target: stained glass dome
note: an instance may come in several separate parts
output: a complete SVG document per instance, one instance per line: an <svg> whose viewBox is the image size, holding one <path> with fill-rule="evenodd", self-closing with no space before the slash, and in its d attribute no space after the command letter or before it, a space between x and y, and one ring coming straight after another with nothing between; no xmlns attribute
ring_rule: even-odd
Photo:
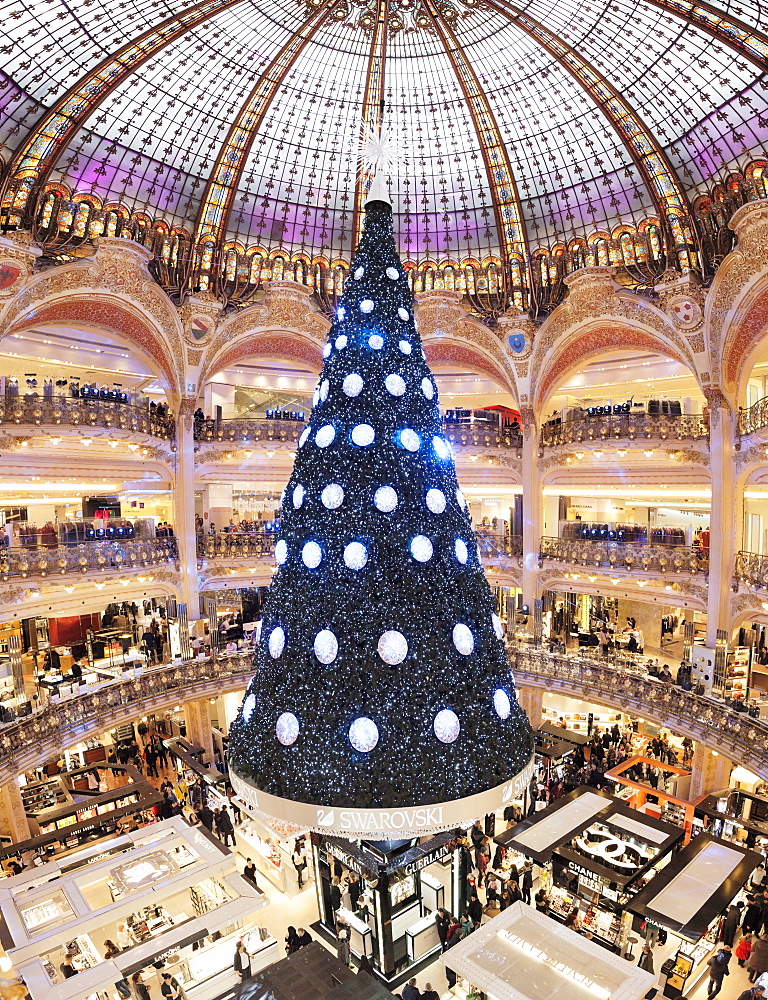
<svg viewBox="0 0 768 1000"><path fill-rule="evenodd" d="M191 241L304 252L307 261L348 259L359 231L365 179L357 179L356 156L361 121L385 124L406 144L406 161L391 189L398 243L405 260L511 260L598 234L634 233L650 219L681 219L714 178L764 154L768 115L760 78L768 63L764 13L758 0L682 3L669 0L518 0L203 0L191 4L175 0L72 0L69 4L17 0L3 22L0 130L6 178L5 219L52 191L89 200L91 205L185 234Z"/></svg>

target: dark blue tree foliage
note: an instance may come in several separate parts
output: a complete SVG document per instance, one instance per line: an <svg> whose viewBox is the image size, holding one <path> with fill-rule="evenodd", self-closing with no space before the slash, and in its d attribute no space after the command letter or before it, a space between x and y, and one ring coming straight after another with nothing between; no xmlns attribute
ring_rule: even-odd
<svg viewBox="0 0 768 1000"><path fill-rule="evenodd" d="M414 321L412 295L395 246L390 205L376 200L366 206L365 228L324 352L325 360L308 429L303 432L283 502L276 572L266 604L253 679L230 735L230 767L259 788L285 798L329 806L388 807L431 804L471 795L499 785L528 765L533 749L529 722L517 703L499 622L456 474L450 446L443 435L434 380L426 363Z"/></svg>

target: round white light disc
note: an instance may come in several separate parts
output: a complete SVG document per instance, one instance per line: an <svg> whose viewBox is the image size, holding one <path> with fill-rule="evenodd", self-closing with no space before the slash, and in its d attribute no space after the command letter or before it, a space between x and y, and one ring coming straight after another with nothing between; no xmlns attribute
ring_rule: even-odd
<svg viewBox="0 0 768 1000"><path fill-rule="evenodd" d="M337 310L337 316L338 320L344 320L346 316L346 311L343 306L339 306Z"/></svg>
<svg viewBox="0 0 768 1000"><path fill-rule="evenodd" d="M319 389L316 389L313 394L312 401L313 399L313 406L317 406L320 397L319 396Z"/></svg>
<svg viewBox="0 0 768 1000"><path fill-rule="evenodd" d="M451 452L448 443L442 438L436 435L433 439L433 447L436 454L439 458L444 460L450 458Z"/></svg>
<svg viewBox="0 0 768 1000"><path fill-rule="evenodd" d="M359 280L363 277L365 270L363 266L358 266L353 273L353 277L355 280Z"/></svg>
<svg viewBox="0 0 768 1000"><path fill-rule="evenodd" d="M431 512L437 514L443 513L446 507L446 497L440 489L432 488L427 491L426 498L426 505Z"/></svg>
<svg viewBox="0 0 768 1000"><path fill-rule="evenodd" d="M432 382L427 376L422 379L421 385L422 391L425 397L430 400L434 398L434 387Z"/></svg>
<svg viewBox="0 0 768 1000"><path fill-rule="evenodd" d="M374 498L374 503L377 509L383 512L391 512L397 505L398 499L396 491L391 486L382 486L375 491Z"/></svg>
<svg viewBox="0 0 768 1000"><path fill-rule="evenodd" d="M302 547L302 560L308 568L316 568L320 563L322 559L322 551L319 545L313 541L309 541Z"/></svg>
<svg viewBox="0 0 768 1000"><path fill-rule="evenodd" d="M351 433L351 439L354 444L358 446L363 447L370 445L375 440L375 432L372 426L367 424L358 424L353 429Z"/></svg>
<svg viewBox="0 0 768 1000"><path fill-rule="evenodd" d="M323 357L327 359L330 354L332 349L332 345L330 343L326 343L323 349Z"/></svg>
<svg viewBox="0 0 768 1000"><path fill-rule="evenodd" d="M375 334L370 336L368 341L369 345L372 349L379 350L384 346L384 340L379 334Z"/></svg>
<svg viewBox="0 0 768 1000"><path fill-rule="evenodd" d="M275 560L278 565L283 565L287 559L288 551L287 544L284 539L280 539L276 544L275 549Z"/></svg>
<svg viewBox="0 0 768 1000"><path fill-rule="evenodd" d="M499 617L494 613L492 616L492 622L495 635L499 639L503 639L504 637L503 625Z"/></svg>
<svg viewBox="0 0 768 1000"><path fill-rule="evenodd" d="M458 738L460 730L460 722L456 713L449 709L444 709L436 714L433 724L434 733L440 741L446 744L450 744Z"/></svg>
<svg viewBox="0 0 768 1000"><path fill-rule="evenodd" d="M391 266L386 269L386 276L391 280L397 280L400 275L396 268Z"/></svg>
<svg viewBox="0 0 768 1000"><path fill-rule="evenodd" d="M318 660L324 664L331 664L335 659L338 652L338 642L333 632L328 629L323 629L316 635L313 646L314 652Z"/></svg>
<svg viewBox="0 0 768 1000"><path fill-rule="evenodd" d="M361 301L360 306L360 312L364 314L370 314L374 308L374 304L373 300L367 299Z"/></svg>
<svg viewBox="0 0 768 1000"><path fill-rule="evenodd" d="M474 638L471 631L466 625L460 623L454 626L453 633L453 642L456 649L463 655L470 655L474 649Z"/></svg>
<svg viewBox="0 0 768 1000"><path fill-rule="evenodd" d="M335 437L335 430L333 426L327 423L318 430L315 436L315 443L321 448L328 447L333 441Z"/></svg>
<svg viewBox="0 0 768 1000"><path fill-rule="evenodd" d="M466 502L463 494L461 489L456 489L456 498L459 505L462 509L466 509Z"/></svg>
<svg viewBox="0 0 768 1000"><path fill-rule="evenodd" d="M402 307L398 307L398 315L401 320L406 321L410 318L408 311Z"/></svg>
<svg viewBox="0 0 768 1000"><path fill-rule="evenodd" d="M342 334L336 338L335 342L335 346L337 350L343 349L347 346L348 340L347 336Z"/></svg>
<svg viewBox="0 0 768 1000"><path fill-rule="evenodd" d="M433 545L429 538L423 535L417 535L410 541L410 550L413 557L417 561L423 563L429 561L433 554Z"/></svg>
<svg viewBox="0 0 768 1000"><path fill-rule="evenodd" d="M343 379L342 387L344 394L350 397L355 397L359 395L363 388L364 383L362 377L357 373L350 373Z"/></svg>
<svg viewBox="0 0 768 1000"><path fill-rule="evenodd" d="M405 355L410 355L412 352L412 346L409 342L404 340L400 340L398 344L399 350Z"/></svg>
<svg viewBox="0 0 768 1000"><path fill-rule="evenodd" d="M454 548L457 560L462 564L466 564L468 557L468 549L466 543L461 538L456 539Z"/></svg>
<svg viewBox="0 0 768 1000"><path fill-rule="evenodd" d="M268 642L269 653L272 658L277 659L283 651L285 644L285 633L283 629L278 626L271 631Z"/></svg>
<svg viewBox="0 0 768 1000"><path fill-rule="evenodd" d="M372 751L378 743L379 735L378 729L374 722L370 718L364 717L359 717L350 725L348 736L350 742L353 748L362 753L366 753Z"/></svg>
<svg viewBox="0 0 768 1000"><path fill-rule="evenodd" d="M299 439L298 443L299 447L303 447L307 440L311 432L311 427L307 426L302 432Z"/></svg>
<svg viewBox="0 0 768 1000"><path fill-rule="evenodd" d="M367 549L361 542L352 542L346 545L343 555L344 562L347 567L354 570L359 570L365 567L368 560Z"/></svg>
<svg viewBox="0 0 768 1000"><path fill-rule="evenodd" d="M493 699L494 708L500 719L504 720L508 718L511 712L511 702L507 692L500 688L494 692Z"/></svg>
<svg viewBox="0 0 768 1000"><path fill-rule="evenodd" d="M414 452L418 451L421 443L419 435L413 430L409 428L405 428L400 433L400 441L403 447L410 452Z"/></svg>
<svg viewBox="0 0 768 1000"><path fill-rule="evenodd" d="M302 506L305 496L305 488L300 484L294 488L292 495L292 501L294 509L298 509Z"/></svg>
<svg viewBox="0 0 768 1000"><path fill-rule="evenodd" d="M388 630L382 634L377 645L379 655L384 662L390 665L396 665L402 663L405 659L408 653L408 644L406 638L401 632L394 630Z"/></svg>
<svg viewBox="0 0 768 1000"><path fill-rule="evenodd" d="M243 720L247 723L250 721L256 706L256 698L254 694L250 694L246 698L243 704L242 713Z"/></svg>
<svg viewBox="0 0 768 1000"><path fill-rule="evenodd" d="M334 510L340 507L344 499L344 491L341 485L333 483L327 485L322 491L321 496L321 500L324 506L330 510Z"/></svg>
<svg viewBox="0 0 768 1000"><path fill-rule="evenodd" d="M320 386L320 400L324 402L327 399L330 387L328 379L324 379Z"/></svg>
<svg viewBox="0 0 768 1000"><path fill-rule="evenodd" d="M405 392L406 386L404 381L400 375L394 373L387 376L385 380L385 387L390 394L397 397L402 396Z"/></svg>
<svg viewBox="0 0 768 1000"><path fill-rule="evenodd" d="M280 715L276 723L276 735L279 742L285 746L290 746L294 744L298 738L300 727L299 721L293 713L285 712Z"/></svg>

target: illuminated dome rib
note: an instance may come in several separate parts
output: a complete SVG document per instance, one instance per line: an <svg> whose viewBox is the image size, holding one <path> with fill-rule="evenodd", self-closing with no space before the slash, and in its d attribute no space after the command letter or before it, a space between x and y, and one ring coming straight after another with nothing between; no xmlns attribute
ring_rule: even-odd
<svg viewBox="0 0 768 1000"><path fill-rule="evenodd" d="M195 230L197 238L212 236L217 240L225 236L232 207L247 156L272 100L284 77L322 23L335 0L325 0L306 20L299 31L294 34L270 63L242 107L216 160L205 194Z"/></svg>
<svg viewBox="0 0 768 1000"><path fill-rule="evenodd" d="M552 54L589 94L614 128L643 175L661 218L678 219L689 211L687 198L671 164L661 148L636 113L622 96L597 69L580 56L573 47L565 43L539 22L507 0L486 0L487 5L498 12L508 15L512 21ZM681 231L678 235L679 242L683 242L683 235Z"/></svg>

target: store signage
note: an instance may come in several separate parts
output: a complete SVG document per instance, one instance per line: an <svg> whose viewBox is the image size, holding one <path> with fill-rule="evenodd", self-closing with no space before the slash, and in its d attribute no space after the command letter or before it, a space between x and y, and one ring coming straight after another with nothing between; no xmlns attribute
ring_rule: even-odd
<svg viewBox="0 0 768 1000"><path fill-rule="evenodd" d="M447 844L441 845L433 849L425 855L412 862L405 865L402 870L407 875L412 874L428 866L443 857L451 851L456 843L452 841Z"/></svg>
<svg viewBox="0 0 768 1000"><path fill-rule="evenodd" d="M110 874L119 888L124 892L130 892L153 884L179 871L177 864L163 851L155 851L153 853L110 870Z"/></svg>
<svg viewBox="0 0 768 1000"><path fill-rule="evenodd" d="M237 795L250 807L274 818L286 821L300 827L328 834L336 834L349 838L388 839L394 833L404 836L415 836L448 830L501 808L513 799L521 797L533 777L533 758L526 768L504 784L484 792L453 801L425 806L406 807L398 809L357 809L326 807L279 797L258 789L230 769L229 777Z"/></svg>
<svg viewBox="0 0 768 1000"><path fill-rule="evenodd" d="M325 848L326 852L339 860L349 869L365 878L369 877L372 873L372 870L331 842L325 841Z"/></svg>
<svg viewBox="0 0 768 1000"><path fill-rule="evenodd" d="M602 986L591 978L589 974L573 968L556 956L546 952L529 941L509 930L502 930L498 932L498 937L528 955L536 961L548 966L567 980L582 987L595 1000L610 1000L611 991Z"/></svg>

